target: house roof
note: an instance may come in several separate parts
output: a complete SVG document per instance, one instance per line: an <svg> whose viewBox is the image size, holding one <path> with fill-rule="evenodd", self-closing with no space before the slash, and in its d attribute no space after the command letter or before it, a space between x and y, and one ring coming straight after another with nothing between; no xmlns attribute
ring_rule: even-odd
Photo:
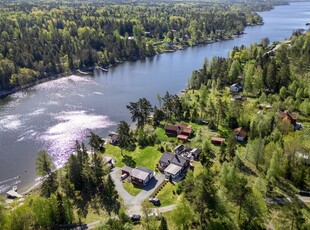
<svg viewBox="0 0 310 230"><path fill-rule="evenodd" d="M170 125L168 124L166 125L165 126L165 130L168 131L177 131L178 129L178 127L174 125Z"/></svg>
<svg viewBox="0 0 310 230"><path fill-rule="evenodd" d="M166 131L181 133L181 132L185 133L190 134L193 132L192 126L188 125L184 123L177 123L174 125L168 125L170 124L165 125L165 129Z"/></svg>
<svg viewBox="0 0 310 230"><path fill-rule="evenodd" d="M226 140L224 138L216 137L212 137L212 139L210 140L217 142L223 142Z"/></svg>
<svg viewBox="0 0 310 230"><path fill-rule="evenodd" d="M173 164L171 164L163 171L172 175L176 175L182 168L183 167Z"/></svg>
<svg viewBox="0 0 310 230"><path fill-rule="evenodd" d="M148 174L153 174L154 172L154 171L148 168L147 168L140 166L135 169L138 169L145 172L150 173Z"/></svg>
<svg viewBox="0 0 310 230"><path fill-rule="evenodd" d="M122 167L122 171L128 172L130 175L133 169L130 167L125 165L125 166Z"/></svg>
<svg viewBox="0 0 310 230"><path fill-rule="evenodd" d="M177 136L178 139L187 140L188 139L188 135L183 135L181 134Z"/></svg>
<svg viewBox="0 0 310 230"><path fill-rule="evenodd" d="M131 177L133 177L144 181L149 175L151 173L147 172L146 172L137 168L136 168L134 169L133 169L131 173Z"/></svg>
<svg viewBox="0 0 310 230"><path fill-rule="evenodd" d="M195 148L190 151L191 154L196 156L197 155L201 153L201 149Z"/></svg>
<svg viewBox="0 0 310 230"><path fill-rule="evenodd" d="M241 136L245 138L247 136L247 132L243 129L241 128L243 127L238 127L240 128L237 128L234 130L236 135Z"/></svg>
<svg viewBox="0 0 310 230"><path fill-rule="evenodd" d="M185 158L181 156L176 155L171 153L165 152L162 156L159 161L160 162L168 164L172 163L180 166L183 167L184 165L188 160Z"/></svg>
<svg viewBox="0 0 310 230"><path fill-rule="evenodd" d="M179 145L173 149L175 150L173 151L179 151L184 149L184 146L183 145Z"/></svg>

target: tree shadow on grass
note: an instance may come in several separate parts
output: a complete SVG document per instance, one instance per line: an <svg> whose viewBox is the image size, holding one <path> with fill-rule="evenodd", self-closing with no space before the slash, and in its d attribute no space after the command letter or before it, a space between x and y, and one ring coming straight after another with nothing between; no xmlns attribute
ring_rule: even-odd
<svg viewBox="0 0 310 230"><path fill-rule="evenodd" d="M136 163L133 159L133 157L126 155L124 155L122 161L123 162L128 166L132 168L135 168L136 167Z"/></svg>

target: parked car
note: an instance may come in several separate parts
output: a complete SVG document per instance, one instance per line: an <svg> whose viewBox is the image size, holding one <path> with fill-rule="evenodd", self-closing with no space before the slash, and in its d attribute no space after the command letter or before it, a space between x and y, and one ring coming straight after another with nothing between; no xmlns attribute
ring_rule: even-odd
<svg viewBox="0 0 310 230"><path fill-rule="evenodd" d="M149 217L153 217L158 220L160 219L159 215L155 212L150 212L152 213L148 213L147 216Z"/></svg>
<svg viewBox="0 0 310 230"><path fill-rule="evenodd" d="M310 191L301 190L299 193L299 195L304 196L309 196L310 198Z"/></svg>
<svg viewBox="0 0 310 230"><path fill-rule="evenodd" d="M157 198L153 197L148 200L156 206L160 206L161 204L160 205L160 200Z"/></svg>
<svg viewBox="0 0 310 230"><path fill-rule="evenodd" d="M129 216L132 222L137 223L135 222L140 222L141 218L141 216L137 214L133 214L135 215L131 215Z"/></svg>
<svg viewBox="0 0 310 230"><path fill-rule="evenodd" d="M121 180L122 180L126 179L129 175L125 173L121 175Z"/></svg>

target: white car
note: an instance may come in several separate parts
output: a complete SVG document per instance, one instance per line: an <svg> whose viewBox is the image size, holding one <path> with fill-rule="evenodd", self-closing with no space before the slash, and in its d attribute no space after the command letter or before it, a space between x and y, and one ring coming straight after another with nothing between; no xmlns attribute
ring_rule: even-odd
<svg viewBox="0 0 310 230"><path fill-rule="evenodd" d="M159 215L157 214L159 213L153 212L149 213L146 215L149 217L154 217L156 219L160 219Z"/></svg>

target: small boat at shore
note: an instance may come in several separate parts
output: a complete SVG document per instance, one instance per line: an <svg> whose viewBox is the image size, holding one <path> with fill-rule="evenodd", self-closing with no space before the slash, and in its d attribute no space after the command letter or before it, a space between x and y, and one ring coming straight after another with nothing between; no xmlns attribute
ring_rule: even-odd
<svg viewBox="0 0 310 230"><path fill-rule="evenodd" d="M77 70L78 73L85 75L90 75L86 72L84 72L80 70Z"/></svg>
<svg viewBox="0 0 310 230"><path fill-rule="evenodd" d="M108 69L107 69L100 67L96 67L100 70L106 72L108 72Z"/></svg>

